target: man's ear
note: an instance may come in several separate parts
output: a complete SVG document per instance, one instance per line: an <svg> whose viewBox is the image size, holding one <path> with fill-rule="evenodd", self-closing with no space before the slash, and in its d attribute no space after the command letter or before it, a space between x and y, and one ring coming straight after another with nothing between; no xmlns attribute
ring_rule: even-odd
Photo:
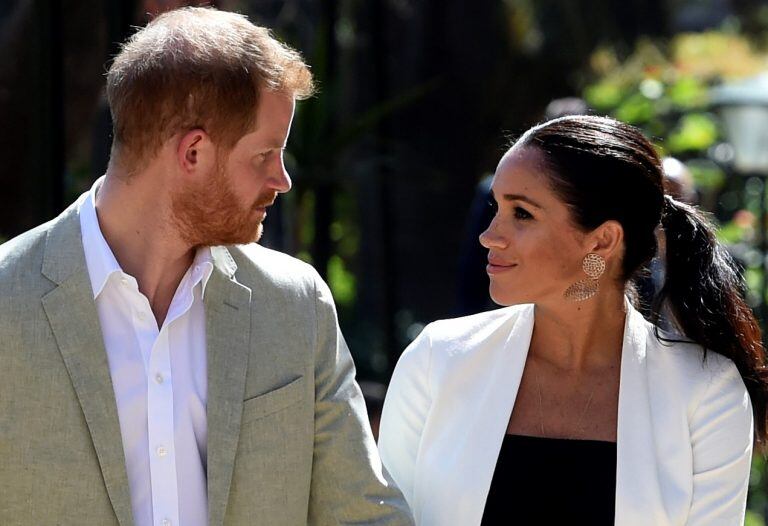
<svg viewBox="0 0 768 526"><path fill-rule="evenodd" d="M620 255L623 247L624 237L623 228L619 222L614 220L607 220L588 235L588 251L594 253L598 254L607 260Z"/></svg>
<svg viewBox="0 0 768 526"><path fill-rule="evenodd" d="M206 131L200 128L195 128L185 133L180 137L176 151L177 164L184 174L208 173L214 167L216 159L215 154L215 147Z"/></svg>

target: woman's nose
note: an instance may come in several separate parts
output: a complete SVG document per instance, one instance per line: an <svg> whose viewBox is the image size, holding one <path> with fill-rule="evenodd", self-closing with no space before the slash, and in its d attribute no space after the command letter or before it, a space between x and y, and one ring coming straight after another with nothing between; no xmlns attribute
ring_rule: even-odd
<svg viewBox="0 0 768 526"><path fill-rule="evenodd" d="M489 226L479 237L479 241L482 246L487 249L497 248L495 249L505 248L507 244L503 237L500 236L494 231L493 222Z"/></svg>

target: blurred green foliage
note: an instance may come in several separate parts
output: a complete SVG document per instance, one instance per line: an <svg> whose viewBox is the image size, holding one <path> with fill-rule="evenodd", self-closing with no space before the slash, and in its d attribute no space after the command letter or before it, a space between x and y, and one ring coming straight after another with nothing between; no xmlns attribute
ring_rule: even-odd
<svg viewBox="0 0 768 526"><path fill-rule="evenodd" d="M758 50L742 36L724 31L709 31L704 33L690 33L680 34L667 41L640 40L628 56L622 57L612 47L600 47L591 57L587 84L583 92L584 99L598 112L607 114L640 127L657 139L663 154L684 155L703 153L719 139L717 120L709 112L709 88L724 81L757 74L765 70L768 60L765 53Z"/></svg>
<svg viewBox="0 0 768 526"><path fill-rule="evenodd" d="M707 31L709 32L680 34L667 41L640 40L628 56L620 57L615 49L601 46L591 57L587 84L583 91L583 96L590 106L600 113L606 114L642 128L655 139L662 154L678 156L687 159L706 156L706 151L721 139L717 119L709 110L709 88L724 81L752 76L764 71L768 63L768 56L753 45L743 36L725 31ZM723 183L722 178L708 177L703 183L718 186Z"/></svg>
<svg viewBox="0 0 768 526"><path fill-rule="evenodd" d="M721 225L720 240L737 248L740 257L744 252L747 261L754 242L754 223L759 211L761 191L751 192L748 180L728 175L728 168L716 160L718 156L713 154L724 139L717 116L711 111L709 93L712 86L757 75L768 69L768 55L764 43L755 42L733 29L727 28L697 33L678 34L669 39L641 39L629 53L622 57L613 47L600 47L592 54L582 96L598 113L609 115L639 127L651 136L661 156L674 156L685 162L692 174L702 207L716 214L716 219ZM759 273L750 280L751 269L747 269L748 282L759 284ZM753 305L757 300L756 289L752 288Z"/></svg>
<svg viewBox="0 0 768 526"><path fill-rule="evenodd" d="M753 458L752 468L750 476L750 487L748 501L748 508L745 520L745 526L765 526L766 522L762 512L768 504L768 492L766 492L766 487L768 483L766 471L766 459L764 455L757 453Z"/></svg>
<svg viewBox="0 0 768 526"><path fill-rule="evenodd" d="M328 264L328 281L339 309L352 309L357 296L357 286L356 277L349 267L354 264L360 244L360 230L355 196L348 192L339 192L334 197L335 218L330 225L330 240L334 245L335 251Z"/></svg>

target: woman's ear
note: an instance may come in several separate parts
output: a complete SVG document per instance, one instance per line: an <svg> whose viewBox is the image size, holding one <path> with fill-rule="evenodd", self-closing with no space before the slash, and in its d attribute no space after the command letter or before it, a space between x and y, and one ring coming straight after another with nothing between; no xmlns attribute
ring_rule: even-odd
<svg viewBox="0 0 768 526"><path fill-rule="evenodd" d="M588 251L594 253L598 254L607 260L620 254L623 247L624 237L623 228L619 222L614 220L608 220L599 226L592 232L588 236Z"/></svg>

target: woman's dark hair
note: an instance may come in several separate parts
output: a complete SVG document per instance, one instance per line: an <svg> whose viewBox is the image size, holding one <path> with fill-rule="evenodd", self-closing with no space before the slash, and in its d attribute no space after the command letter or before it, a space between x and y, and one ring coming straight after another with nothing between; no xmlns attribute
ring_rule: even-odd
<svg viewBox="0 0 768 526"><path fill-rule="evenodd" d="M621 223L624 232L625 250L622 266L622 278L627 283L638 274L656 253L656 226L662 224L666 238L666 275L664 284L653 301L651 320L657 325L656 336L663 341L678 341L660 336L658 326L662 308L668 307L676 324L685 336L705 349L723 355L732 360L740 372L751 399L754 413L756 438L763 443L766 434L768 375L759 324L745 301L743 280L728 252L716 239L713 226L696 208L664 195L662 163L652 144L637 128L612 119L593 116L570 116L549 121L531 129L518 140L514 147L534 147L543 152L551 187L570 209L574 222L586 231L593 230L609 219Z"/></svg>

